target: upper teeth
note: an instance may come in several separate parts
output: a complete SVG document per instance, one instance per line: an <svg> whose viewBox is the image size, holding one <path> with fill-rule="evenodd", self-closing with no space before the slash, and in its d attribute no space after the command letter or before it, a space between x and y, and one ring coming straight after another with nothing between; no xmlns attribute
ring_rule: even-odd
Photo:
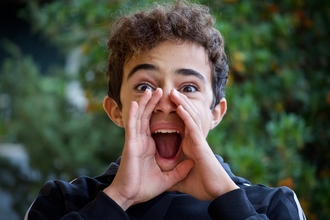
<svg viewBox="0 0 330 220"><path fill-rule="evenodd" d="M174 130L158 130L153 133L180 133L178 131Z"/></svg>

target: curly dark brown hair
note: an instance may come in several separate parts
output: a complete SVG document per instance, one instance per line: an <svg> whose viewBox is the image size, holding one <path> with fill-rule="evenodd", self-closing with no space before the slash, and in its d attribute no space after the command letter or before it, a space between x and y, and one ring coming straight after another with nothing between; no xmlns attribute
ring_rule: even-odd
<svg viewBox="0 0 330 220"><path fill-rule="evenodd" d="M195 43L204 47L207 53L212 66L212 87L214 96L211 110L215 107L225 95L225 87L228 77L228 68L226 55L224 49L224 41L219 31L214 28L214 20L211 15L208 7L178 0L171 4L154 4L154 7L148 10L144 10L128 16L124 16L117 20L114 24L108 46L110 53L108 60L108 64L107 75L109 79L108 96L115 101L121 110L120 92L123 74L123 67L125 63L132 55L147 51L155 47L166 40L181 42L190 42Z"/></svg>

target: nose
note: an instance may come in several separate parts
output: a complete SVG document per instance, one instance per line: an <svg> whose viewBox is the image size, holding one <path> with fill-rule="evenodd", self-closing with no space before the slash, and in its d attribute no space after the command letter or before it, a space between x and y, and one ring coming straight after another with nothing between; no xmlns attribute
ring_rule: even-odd
<svg viewBox="0 0 330 220"><path fill-rule="evenodd" d="M176 104L171 100L170 95L171 89L164 89L163 92L163 94L156 106L154 110L155 113L160 113L160 112L165 114L169 114L173 112L176 112L176 108L177 108Z"/></svg>

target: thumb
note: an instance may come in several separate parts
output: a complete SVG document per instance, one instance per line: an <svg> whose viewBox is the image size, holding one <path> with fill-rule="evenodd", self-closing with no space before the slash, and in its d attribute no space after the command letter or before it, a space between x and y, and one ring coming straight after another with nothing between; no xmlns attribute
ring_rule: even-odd
<svg viewBox="0 0 330 220"><path fill-rule="evenodd" d="M173 170L166 172L167 178L168 176L168 180L167 182L168 188L170 188L177 184L179 182L186 178L190 171L194 166L194 161L190 159L186 159L178 164Z"/></svg>

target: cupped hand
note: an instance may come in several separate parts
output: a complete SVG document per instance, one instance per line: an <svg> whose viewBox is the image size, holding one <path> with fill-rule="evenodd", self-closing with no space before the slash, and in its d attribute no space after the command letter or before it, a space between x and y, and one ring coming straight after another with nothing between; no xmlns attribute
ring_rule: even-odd
<svg viewBox="0 0 330 220"><path fill-rule="evenodd" d="M188 158L194 161L194 166L189 173L187 177L175 185L169 190L174 190L189 194L194 197L201 200L212 200L219 196L223 195L225 193L238 188L228 175L214 155L206 140L207 133L210 126L205 128L205 123L203 126L203 120L207 117L213 117L210 115L206 115L199 111L199 109L194 105L191 102L185 95L173 90L171 93L171 99L177 106L177 114L181 117L185 124L185 133L181 144L183 152L186 158Z"/></svg>
<svg viewBox="0 0 330 220"><path fill-rule="evenodd" d="M103 191L116 202L125 210L134 204L150 200L165 191L186 177L193 165L193 160L185 160L178 164L173 170L166 172L162 172L155 160L156 146L150 132L149 122L153 111L156 105L162 96L162 90L157 88L153 93L149 90L146 90L145 92L137 102L132 101L128 117L127 124L124 125L126 137L120 166L116 175L116 176L110 186Z"/></svg>

